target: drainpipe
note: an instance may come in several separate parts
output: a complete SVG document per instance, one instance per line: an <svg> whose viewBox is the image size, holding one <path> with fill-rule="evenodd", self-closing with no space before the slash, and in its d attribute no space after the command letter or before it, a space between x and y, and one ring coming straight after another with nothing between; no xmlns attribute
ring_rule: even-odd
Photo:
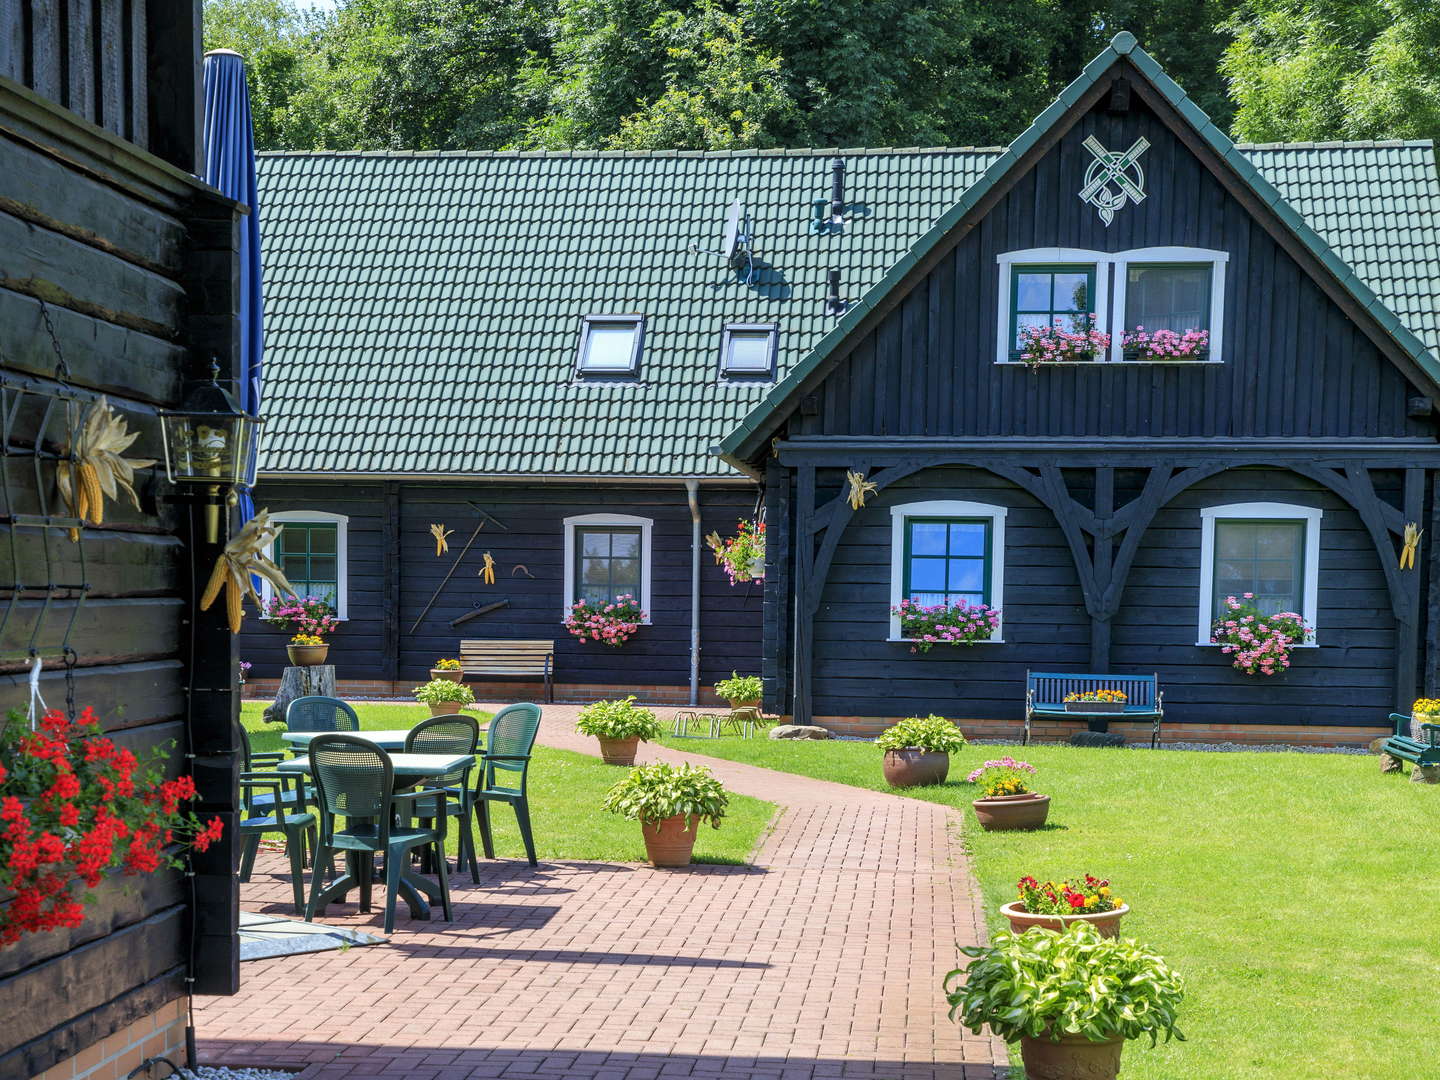
<svg viewBox="0 0 1440 1080"><path fill-rule="evenodd" d="M699 670L700 664L700 610L702 537L700 508L698 498L698 480L686 479L685 484L692 525L690 661L689 705L698 705Z"/></svg>

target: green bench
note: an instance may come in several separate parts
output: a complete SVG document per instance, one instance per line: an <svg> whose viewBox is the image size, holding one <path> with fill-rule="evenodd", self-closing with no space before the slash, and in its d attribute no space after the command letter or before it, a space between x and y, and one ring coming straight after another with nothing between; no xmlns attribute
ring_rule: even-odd
<svg viewBox="0 0 1440 1080"><path fill-rule="evenodd" d="M1440 765L1440 725L1425 723L1419 725L1426 741L1417 740L1409 735L1412 718L1408 715L1392 713L1389 718L1395 729L1395 734L1388 738L1382 748L1382 752L1402 761L1408 761L1419 767L1431 767Z"/></svg>

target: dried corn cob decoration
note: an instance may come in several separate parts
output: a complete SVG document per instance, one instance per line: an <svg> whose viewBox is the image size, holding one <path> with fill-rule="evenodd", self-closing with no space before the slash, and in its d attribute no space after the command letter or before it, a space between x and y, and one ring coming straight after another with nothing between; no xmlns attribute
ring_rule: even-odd
<svg viewBox="0 0 1440 1080"><path fill-rule="evenodd" d="M123 489L137 510L141 508L133 484L135 471L156 464L153 459L128 459L122 455L139 436L139 432L128 432L125 420L115 414L105 397L101 396L89 406L63 459L57 465L57 483L62 496L77 518L99 525L104 523L105 499L117 499ZM69 530L71 541L79 540L78 527Z"/></svg>
<svg viewBox="0 0 1440 1080"><path fill-rule="evenodd" d="M264 576L280 593L294 594L294 590L279 567L265 553L280 534L282 526L270 523L268 509L259 511L226 546L217 560L200 602L200 610L207 610L224 589L226 596L227 620L232 633L238 633L243 619L243 602L247 593L259 608L261 601L253 586L252 575Z"/></svg>

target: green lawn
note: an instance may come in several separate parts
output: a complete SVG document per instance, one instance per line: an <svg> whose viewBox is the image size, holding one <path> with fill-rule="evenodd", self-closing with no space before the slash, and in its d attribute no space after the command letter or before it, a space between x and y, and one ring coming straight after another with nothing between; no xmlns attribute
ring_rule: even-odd
<svg viewBox="0 0 1440 1080"><path fill-rule="evenodd" d="M622 776L623 770L585 755L536 746L529 779L532 819L538 857L542 860L592 860L618 862L644 862L645 856L639 825L598 809L603 793ZM744 796L731 795L729 812L720 829L702 828L695 849L694 861L706 863L745 863L775 812L775 804ZM355 706L364 728L391 729L408 727L429 715L424 706L361 705ZM266 724L261 718L265 702L244 702L241 715L256 751L283 749L279 725ZM492 810L497 857L522 858L524 853L512 810L498 804ZM454 852L456 839L452 833L450 848Z"/></svg>
<svg viewBox="0 0 1440 1080"><path fill-rule="evenodd" d="M953 758L951 783L898 793L959 807L993 927L1021 874L1049 877L1088 872L1110 877L1132 909L1123 929L1160 950L1188 980L1180 1025L1190 1041L1151 1048L1139 1042L1126 1049L1125 1080L1266 1080L1440 1077L1433 1044L1435 994L1440 982L1440 948L1436 944L1436 912L1440 910L1440 789L1381 774L1375 757L1286 753L1211 753L977 746ZM883 791L878 752L869 743L731 740L664 740L687 750ZM1053 796L1049 828L1035 833L985 833L975 825L963 776L980 761L1010 752L1038 766L1037 788Z"/></svg>

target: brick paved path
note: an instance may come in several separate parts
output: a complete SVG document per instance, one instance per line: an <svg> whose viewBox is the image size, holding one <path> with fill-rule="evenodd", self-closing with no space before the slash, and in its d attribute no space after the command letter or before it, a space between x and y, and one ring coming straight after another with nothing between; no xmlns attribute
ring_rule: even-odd
<svg viewBox="0 0 1440 1080"><path fill-rule="evenodd" d="M704 760L732 790L781 803L782 812L751 867L697 866L681 872L613 864L491 862L477 887L466 874L453 877L456 922L412 923L402 907L389 944L245 963L238 997L197 999L201 1061L228 1064L308 1065L302 1080L379 1077L413 1080L667 1080L677 1078L994 1080L1004 1076L1002 1043L966 1033L946 1019L939 981L956 962L955 943L974 943L983 924L951 811L936 805L643 745L641 760ZM290 914L281 857L267 856L243 894L246 909ZM595 742L572 734L575 707L548 706L541 740L544 744L594 753ZM361 917L351 905L336 905L325 921L379 931L380 911Z"/></svg>

